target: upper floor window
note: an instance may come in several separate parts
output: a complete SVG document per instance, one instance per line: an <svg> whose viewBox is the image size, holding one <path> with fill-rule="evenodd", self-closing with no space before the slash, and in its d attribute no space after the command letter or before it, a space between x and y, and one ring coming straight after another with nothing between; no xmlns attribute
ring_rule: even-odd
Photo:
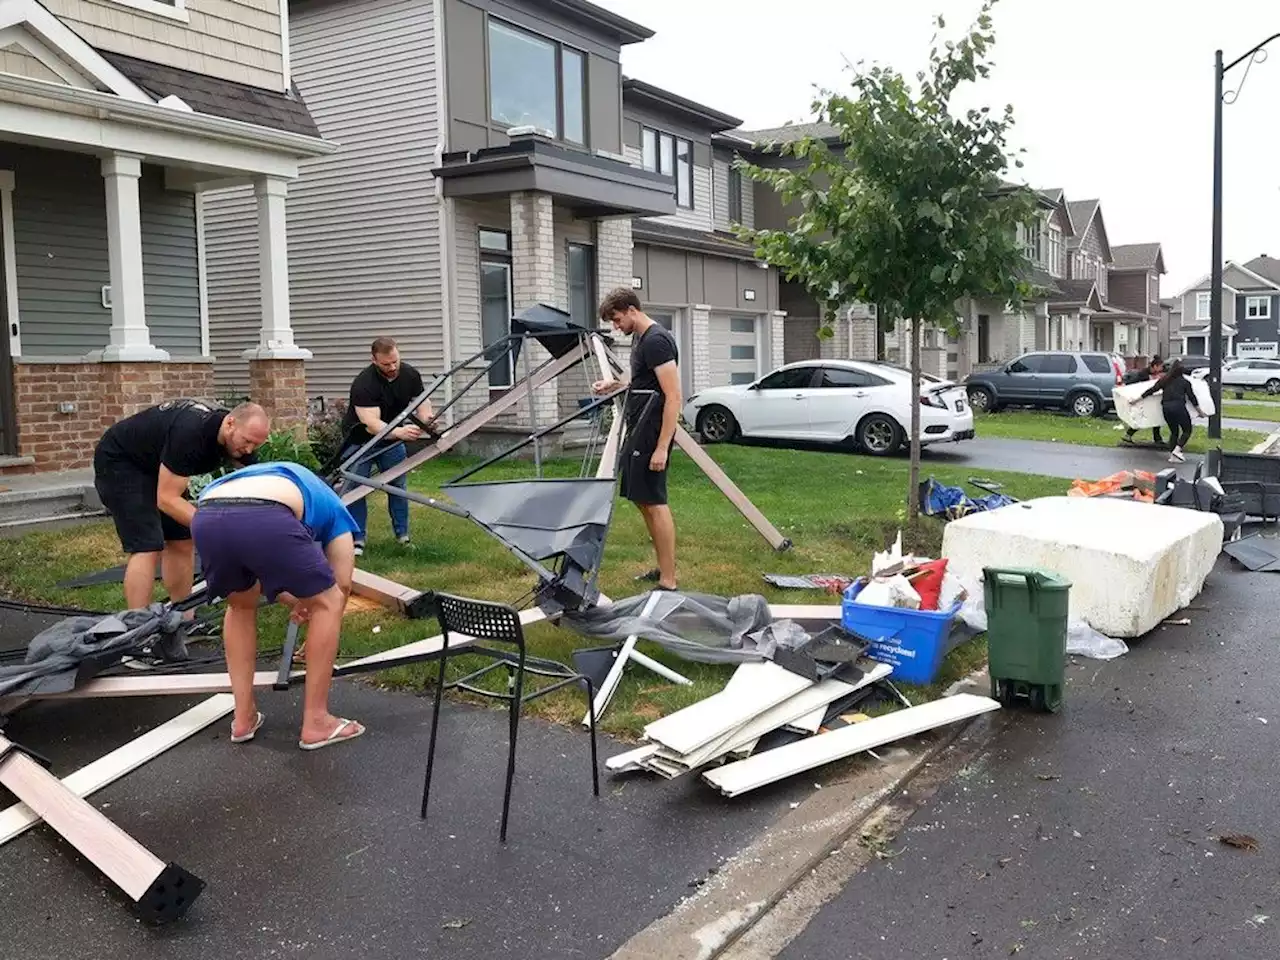
<svg viewBox="0 0 1280 960"><path fill-rule="evenodd" d="M1271 319L1271 296L1251 296L1246 298L1245 305L1245 319Z"/></svg>
<svg viewBox="0 0 1280 960"><path fill-rule="evenodd" d="M1048 256L1047 267L1052 276L1062 276L1064 269L1063 252L1063 237L1061 229L1051 224L1048 233Z"/></svg>
<svg viewBox="0 0 1280 960"><path fill-rule="evenodd" d="M1153 307L1158 307L1160 298L1159 293L1159 276L1154 274L1149 276L1149 301Z"/></svg>
<svg viewBox="0 0 1280 960"><path fill-rule="evenodd" d="M549 132L558 139L581 145L585 144L585 58L581 52L490 17L489 30L490 113L493 121L510 127L530 125Z"/></svg>
<svg viewBox="0 0 1280 960"><path fill-rule="evenodd" d="M678 206L691 209L693 205L693 146L691 141L647 127L641 127L642 167L646 170L674 177L676 185L676 197Z"/></svg>
<svg viewBox="0 0 1280 960"><path fill-rule="evenodd" d="M1039 221L1038 221L1023 228L1023 247L1025 255L1032 263L1040 264L1042 251L1041 234L1041 227Z"/></svg>
<svg viewBox="0 0 1280 960"><path fill-rule="evenodd" d="M1211 292L1196 292L1196 320L1209 320L1210 316Z"/></svg>
<svg viewBox="0 0 1280 960"><path fill-rule="evenodd" d="M728 218L731 223L741 223L743 215L743 184L740 170L730 166L728 177Z"/></svg>

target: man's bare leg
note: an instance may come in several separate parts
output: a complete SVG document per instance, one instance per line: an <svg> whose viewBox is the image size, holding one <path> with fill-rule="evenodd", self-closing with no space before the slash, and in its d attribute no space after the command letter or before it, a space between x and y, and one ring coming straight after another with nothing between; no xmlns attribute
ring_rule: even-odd
<svg viewBox="0 0 1280 960"><path fill-rule="evenodd" d="M660 575L659 586L673 589L677 586L676 571L676 545L674 519L668 504L648 505L638 504L654 547Z"/></svg>
<svg viewBox="0 0 1280 960"><path fill-rule="evenodd" d="M154 593L154 584L156 573L156 565L162 554L158 552L132 553L128 558L124 578L124 589L126 608L131 609L144 609L151 604Z"/></svg>
<svg viewBox="0 0 1280 960"><path fill-rule="evenodd" d="M192 592L194 568L194 544L192 540L166 541L161 559L163 583L171 601L176 602L187 599ZM186 613L187 620L194 618L194 609Z"/></svg>
<svg viewBox="0 0 1280 960"><path fill-rule="evenodd" d="M328 701L333 669L337 654L345 597L336 584L321 594L303 600L310 612L307 628L305 685L301 741L308 744L328 740L342 721L329 712ZM344 728L335 739L347 739L360 731L360 726L352 724Z"/></svg>
<svg viewBox="0 0 1280 960"><path fill-rule="evenodd" d="M224 617L224 641L225 655L234 701L233 736L241 736L250 732L254 726L257 712L253 682L257 656L257 613L261 588L256 585L251 589L229 595L226 600L227 608Z"/></svg>

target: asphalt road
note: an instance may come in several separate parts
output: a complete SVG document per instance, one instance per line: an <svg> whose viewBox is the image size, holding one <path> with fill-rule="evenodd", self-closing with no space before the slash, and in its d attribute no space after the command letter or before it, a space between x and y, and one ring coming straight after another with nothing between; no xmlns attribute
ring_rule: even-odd
<svg viewBox="0 0 1280 960"><path fill-rule="evenodd" d="M1065 710L1057 717L1002 710L986 752L917 812L890 846L897 856L871 861L779 956L785 960L899 960L1029 957L1035 960L1203 960L1280 956L1280 827L1275 813L1280 730L1275 684L1280 658L1275 629L1276 574L1247 573L1221 560L1205 591L1184 614L1193 624L1159 628L1114 662L1079 661L1069 669ZM1256 853L1226 846L1215 838L1240 833L1257 839Z"/></svg>
<svg viewBox="0 0 1280 960"><path fill-rule="evenodd" d="M178 863L210 884L184 921L156 931L139 925L114 887L47 828L38 828L0 847L0 957L46 960L116 957L195 960L296 956L314 960L602 958L663 914L811 788L798 782L739 801L724 801L698 781L610 780L602 761L625 747L601 738L601 798L592 798L586 732L532 720L522 722L508 844L498 844L506 739L505 713L450 702L444 706L429 820L418 819L431 699L385 692L364 683L339 681L332 699L335 712L362 720L370 731L358 741L310 754L296 749L300 691L259 695L266 723L252 744L230 745L227 719L193 737L91 798L108 816L161 859ZM37 704L16 713L5 734L47 755L61 776L181 712L194 700L148 698ZM0 637L28 636L37 622L4 616ZM0 810L12 799L0 788Z"/></svg>
<svg viewBox="0 0 1280 960"><path fill-rule="evenodd" d="M931 465L978 468L991 471L1010 471L1073 479L1096 479L1128 468L1156 472L1171 467L1166 452L1140 448L1100 447L1028 440L978 437L972 440L927 446L922 454L922 465L925 470ZM1191 477L1201 457L1188 453L1186 463L1178 467L1180 475Z"/></svg>

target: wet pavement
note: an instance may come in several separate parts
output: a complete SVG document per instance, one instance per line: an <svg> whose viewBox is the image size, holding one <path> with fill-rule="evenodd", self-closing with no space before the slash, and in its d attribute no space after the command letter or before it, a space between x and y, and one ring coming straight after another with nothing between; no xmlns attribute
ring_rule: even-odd
<svg viewBox="0 0 1280 960"><path fill-rule="evenodd" d="M914 814L891 847L898 855L877 861L854 877L778 957L793 960L893 960L1028 957L1042 960L1181 960L1280 956L1280 823L1276 816L1280 720L1274 689L1280 658L1275 626L1276 575L1244 572L1222 559L1202 593L1183 614L1192 624L1158 628L1114 662L1078 660L1069 668L1065 711L1056 716L1001 710L986 752ZM1245 833L1258 842L1254 852L1223 845L1217 836Z"/></svg>

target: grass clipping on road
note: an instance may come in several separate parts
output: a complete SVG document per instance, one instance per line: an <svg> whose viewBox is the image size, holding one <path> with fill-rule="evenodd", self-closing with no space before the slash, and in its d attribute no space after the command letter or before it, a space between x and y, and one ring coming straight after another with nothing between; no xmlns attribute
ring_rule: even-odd
<svg viewBox="0 0 1280 960"><path fill-rule="evenodd" d="M729 475L795 546L777 554L687 457L677 451L673 456L669 486L677 527L681 589L728 596L757 592L773 602L835 604L838 598L813 591L782 591L763 582L763 573L864 575L869 569L872 554L891 543L898 529L907 479L907 462L831 453L732 446L710 448ZM371 495L369 548L359 566L411 586L512 603L520 602L534 582L526 567L472 523L411 503L413 545L401 546L391 537L383 494ZM57 582L124 562L110 521L95 521L75 527L0 541L0 593L34 601L113 611L124 605L120 583L60 591ZM637 736L646 723L718 691L733 668L682 661L650 643L641 647L695 681L691 687L675 686L638 667L628 668L601 727L622 736ZM633 595L646 589L632 578L653 565L650 545L638 512L627 502L618 502L606 552L600 587L614 599ZM350 609L344 623L341 652L344 658L366 655L437 634L434 620L408 621L386 610ZM573 649L597 645L594 640L544 623L527 630L531 654L569 663ZM985 662L985 644L978 639L953 650L936 684L925 690L905 688L914 703L929 698ZM531 713L574 724L584 715L585 695L571 688L530 704ZM1069 481L1018 474L994 474L1019 499L1066 494ZM475 461L442 459L429 462L410 475L414 489L438 495L441 484ZM941 548L942 521L925 518L904 533L904 549L936 558ZM422 690L435 674L433 665L419 665L367 675L370 682L401 689ZM284 608L273 607L260 614L260 649L279 648L285 625ZM480 475L488 480L532 476L531 465L497 464ZM963 486L972 469L936 469L931 472L940 482ZM555 461L547 464L547 475L578 476L579 462ZM463 656L450 661L450 676L459 676L485 661Z"/></svg>
<svg viewBox="0 0 1280 960"><path fill-rule="evenodd" d="M975 425L977 436L1044 441L1103 447L1116 447L1124 435L1124 426L1112 417L1082 418L1063 413L1022 410L977 414ZM1222 429L1223 448L1228 451L1247 452L1268 436L1264 432L1230 429ZM1196 426L1185 451L1195 453L1205 453L1206 429L1202 426ZM1134 440L1150 441L1150 429L1139 430ZM1168 438L1168 428L1162 428L1163 437ZM1247 407L1250 411L1259 408Z"/></svg>

